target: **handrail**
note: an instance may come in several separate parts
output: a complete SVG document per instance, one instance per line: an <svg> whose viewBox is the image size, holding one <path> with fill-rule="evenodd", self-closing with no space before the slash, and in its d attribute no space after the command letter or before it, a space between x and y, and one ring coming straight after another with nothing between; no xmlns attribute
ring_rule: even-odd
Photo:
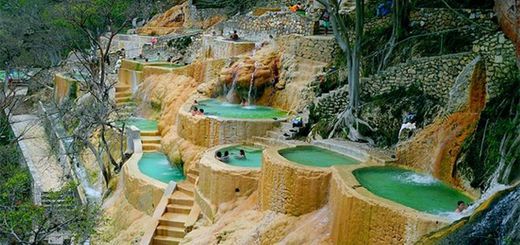
<svg viewBox="0 0 520 245"><path fill-rule="evenodd" d="M156 208L152 217L152 220L153 224L146 232L141 239L140 244L141 245L147 245L151 244L156 229L159 224L159 220L163 214L169 202L169 199L173 192L175 191L176 187L176 182L174 181L170 181L167 187L164 192L162 197Z"/></svg>

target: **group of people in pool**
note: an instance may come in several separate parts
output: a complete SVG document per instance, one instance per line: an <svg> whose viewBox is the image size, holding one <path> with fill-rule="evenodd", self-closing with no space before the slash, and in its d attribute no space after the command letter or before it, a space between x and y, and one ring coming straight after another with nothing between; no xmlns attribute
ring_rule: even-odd
<svg viewBox="0 0 520 245"><path fill-rule="evenodd" d="M230 160L230 155L229 151L224 151L223 155L222 152L218 151L217 151L215 155L215 158L220 161L225 162L229 162ZM242 149L239 150L239 155L235 156L235 158L240 160L244 160L246 159L246 155L244 150Z"/></svg>

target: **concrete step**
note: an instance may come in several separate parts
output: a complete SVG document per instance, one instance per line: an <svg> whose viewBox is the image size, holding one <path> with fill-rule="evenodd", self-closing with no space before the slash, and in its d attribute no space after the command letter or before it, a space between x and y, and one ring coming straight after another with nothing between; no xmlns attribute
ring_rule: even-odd
<svg viewBox="0 0 520 245"><path fill-rule="evenodd" d="M189 214L191 210L191 204L190 206L186 205L176 204L168 204L167 207L167 212L176 213L185 214Z"/></svg>
<svg viewBox="0 0 520 245"><path fill-rule="evenodd" d="M191 168L188 173L191 173L197 176L199 175L199 172L197 166L196 166L192 168Z"/></svg>
<svg viewBox="0 0 520 245"><path fill-rule="evenodd" d="M171 237L165 236L154 236L153 239L152 244L155 245L175 245L179 244L182 239L182 238Z"/></svg>
<svg viewBox="0 0 520 245"><path fill-rule="evenodd" d="M267 135L269 138L278 139L283 136L283 133L276 131L269 131L268 130Z"/></svg>
<svg viewBox="0 0 520 245"><path fill-rule="evenodd" d="M116 93L119 92L130 91L131 89L131 87L127 85L116 85L115 87Z"/></svg>
<svg viewBox="0 0 520 245"><path fill-rule="evenodd" d="M183 238L185 234L184 228L174 227L159 225L156 229L156 235L161 236L165 236L179 238Z"/></svg>
<svg viewBox="0 0 520 245"><path fill-rule="evenodd" d="M184 221L173 220L166 218L161 217L159 220L159 225L167 226L171 227L184 228Z"/></svg>
<svg viewBox="0 0 520 245"><path fill-rule="evenodd" d="M124 97L116 97L116 104L125 102L129 102L132 101L132 97L131 96L128 96Z"/></svg>
<svg viewBox="0 0 520 245"><path fill-rule="evenodd" d="M131 91L127 90L129 91L119 91L115 93L115 98L128 97L132 97L132 95Z"/></svg>
<svg viewBox="0 0 520 245"><path fill-rule="evenodd" d="M142 147L143 151L152 150L153 152L153 150L157 151L161 150L161 144L150 144L146 143L148 144L143 143Z"/></svg>
<svg viewBox="0 0 520 245"><path fill-rule="evenodd" d="M193 197L192 197L180 192L179 193L178 195L174 195L178 192L171 196L174 196L169 198L169 204L177 204L182 205L189 206L193 205L194 202Z"/></svg>
<svg viewBox="0 0 520 245"><path fill-rule="evenodd" d="M192 196L193 196L194 192L194 188L192 183L186 183L186 181L185 181L178 184L177 185L178 190L187 195Z"/></svg>
<svg viewBox="0 0 520 245"><path fill-rule="evenodd" d="M161 136L143 136L142 138L141 136L141 140L143 144L160 144L161 138Z"/></svg>
<svg viewBox="0 0 520 245"><path fill-rule="evenodd" d="M140 134L141 137L150 136L160 136L160 134L158 130L154 130L156 131L141 131Z"/></svg>
<svg viewBox="0 0 520 245"><path fill-rule="evenodd" d="M192 173L188 173L187 176L187 180L193 184L194 184L196 180L198 177L199 176Z"/></svg>

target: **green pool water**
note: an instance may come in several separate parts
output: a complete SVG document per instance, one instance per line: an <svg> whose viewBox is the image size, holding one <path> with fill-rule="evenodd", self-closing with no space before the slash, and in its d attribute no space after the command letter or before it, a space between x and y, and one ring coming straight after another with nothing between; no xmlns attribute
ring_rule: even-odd
<svg viewBox="0 0 520 245"><path fill-rule="evenodd" d="M185 179L182 169L171 165L166 156L162 153L157 153L144 153L138 163L139 170L144 174L150 177L158 180L164 183L168 183L173 180L174 181L180 181Z"/></svg>
<svg viewBox="0 0 520 245"><path fill-rule="evenodd" d="M329 150L314 146L298 146L296 147L288 148L280 150L279 152L282 156L291 161L301 164L314 167L329 167L335 165L345 165L356 164L360 162L355 159Z"/></svg>
<svg viewBox="0 0 520 245"><path fill-rule="evenodd" d="M230 165L243 167L260 168L262 161L262 153L263 149L257 147L240 145L238 146L234 146L218 150L223 153L228 150L230 154L230 161L225 162ZM235 158L239 155L240 148L244 150L246 155L246 159L239 159Z"/></svg>
<svg viewBox="0 0 520 245"><path fill-rule="evenodd" d="M455 211L459 199L468 203L473 202L469 197L430 176L421 174L408 170L395 167L369 167L356 170L353 173L361 185L373 193L377 195L423 212L440 215Z"/></svg>
<svg viewBox="0 0 520 245"><path fill-rule="evenodd" d="M136 117L132 117L125 121L125 125L130 126L134 126L141 130L142 131L154 131L158 130L157 123L157 121L143 118ZM122 122L118 122L117 124L118 126L122 126Z"/></svg>
<svg viewBox="0 0 520 245"><path fill-rule="evenodd" d="M273 108L264 106L242 106L238 104L233 104L219 101L214 99L199 101L199 104L194 106L200 109L204 110L205 115L209 116L213 116L223 118L251 119L278 119L286 117L287 113L283 111Z"/></svg>

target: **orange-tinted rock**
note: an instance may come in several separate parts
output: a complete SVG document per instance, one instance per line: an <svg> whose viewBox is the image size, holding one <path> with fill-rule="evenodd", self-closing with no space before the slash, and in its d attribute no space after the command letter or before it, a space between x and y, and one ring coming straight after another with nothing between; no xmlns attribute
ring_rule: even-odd
<svg viewBox="0 0 520 245"><path fill-rule="evenodd" d="M137 33L140 35L165 35L180 29L183 27L189 15L189 5L187 0L185 3L175 6L170 9L162 14L156 16L144 26L140 28L138 28Z"/></svg>
<svg viewBox="0 0 520 245"><path fill-rule="evenodd" d="M457 184L455 177L455 164L463 144L468 137L472 135L479 121L481 112L484 108L486 100L486 76L484 64L478 58L466 66L459 76L450 94L450 100L448 104L448 116L437 118L433 123L425 128L409 141L405 142L398 147L397 152L398 161L400 164L407 165L431 174L437 178L453 184Z"/></svg>
<svg viewBox="0 0 520 245"><path fill-rule="evenodd" d="M498 20L503 32L515 43L517 53L518 61L517 63L520 67L520 29L518 28L520 25L520 2L513 0L496 0L494 9L497 14Z"/></svg>

